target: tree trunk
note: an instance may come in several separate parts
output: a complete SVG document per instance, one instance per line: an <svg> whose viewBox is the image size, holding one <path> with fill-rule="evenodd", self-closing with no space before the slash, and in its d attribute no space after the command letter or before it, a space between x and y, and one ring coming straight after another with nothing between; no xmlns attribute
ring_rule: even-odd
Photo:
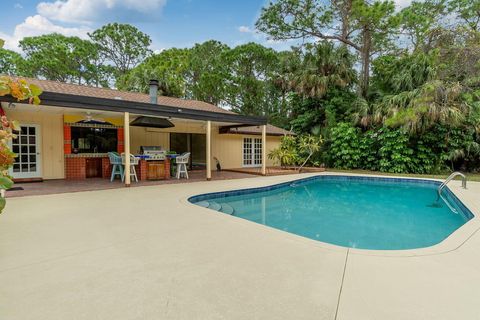
<svg viewBox="0 0 480 320"><path fill-rule="evenodd" d="M352 0L343 0L338 3L339 5L342 24L342 39L348 39L349 35L350 27L350 20L352 4Z"/></svg>
<svg viewBox="0 0 480 320"><path fill-rule="evenodd" d="M313 152L310 152L307 158L306 159L301 165L298 170L300 173L301 171L306 164L313 154Z"/></svg>
<svg viewBox="0 0 480 320"><path fill-rule="evenodd" d="M371 32L369 26L365 26L362 31L362 40L363 42L360 54L361 54L361 65L362 63L361 72L361 76L359 90L360 95L365 98L368 93L370 73L370 60L372 41L371 36Z"/></svg>

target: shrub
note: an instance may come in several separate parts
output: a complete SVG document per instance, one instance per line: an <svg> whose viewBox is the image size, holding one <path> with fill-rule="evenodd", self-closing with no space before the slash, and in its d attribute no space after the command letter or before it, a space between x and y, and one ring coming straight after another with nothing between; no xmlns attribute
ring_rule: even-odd
<svg viewBox="0 0 480 320"><path fill-rule="evenodd" d="M334 168L351 169L361 168L361 164L362 152L360 148L360 130L347 123L340 123L331 129L330 136L330 142L329 155L330 163Z"/></svg>

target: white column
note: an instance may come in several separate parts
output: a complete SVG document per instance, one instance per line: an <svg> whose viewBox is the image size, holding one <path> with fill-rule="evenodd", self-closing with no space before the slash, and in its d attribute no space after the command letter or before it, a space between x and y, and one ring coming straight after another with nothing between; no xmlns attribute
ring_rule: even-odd
<svg viewBox="0 0 480 320"><path fill-rule="evenodd" d="M263 125L262 128L262 167L261 171L262 175L266 176L266 163L267 159L266 152L266 125Z"/></svg>
<svg viewBox="0 0 480 320"><path fill-rule="evenodd" d="M206 178L207 180L211 180L211 157L212 159L211 150L211 121L207 121L206 134Z"/></svg>
<svg viewBox="0 0 480 320"><path fill-rule="evenodd" d="M129 187L131 182L130 171L130 139L129 112L125 112L124 115L124 143L125 165L125 178L124 182L126 187Z"/></svg>

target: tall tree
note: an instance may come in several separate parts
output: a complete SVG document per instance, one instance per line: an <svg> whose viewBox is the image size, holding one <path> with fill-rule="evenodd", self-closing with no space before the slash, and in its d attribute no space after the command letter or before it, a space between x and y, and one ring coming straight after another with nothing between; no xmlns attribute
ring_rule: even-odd
<svg viewBox="0 0 480 320"><path fill-rule="evenodd" d="M424 1L414 1L407 7L401 10L399 14L401 31L408 39L407 47L410 47L413 51L420 49L427 53L430 50L436 34L436 30L441 29L442 24L442 20L446 12L446 0L428 0Z"/></svg>
<svg viewBox="0 0 480 320"><path fill-rule="evenodd" d="M224 54L230 50L228 46L218 41L211 40L200 44L196 44L191 50L189 64L186 75L187 83L187 98L195 99L218 105L224 104L225 96L225 87L224 80L226 76L225 71Z"/></svg>
<svg viewBox="0 0 480 320"><path fill-rule="evenodd" d="M69 37L58 34L50 34L34 37L27 37L21 40L19 45L25 55L25 72L33 76L53 80L65 82L73 82L79 84L99 85L101 81L98 61L99 59L97 48L94 44L87 40L83 40L77 37Z"/></svg>
<svg viewBox="0 0 480 320"><path fill-rule="evenodd" d="M311 128L318 126L327 127L334 125L338 121L344 119L356 97L351 89L356 81L356 73L353 68L354 58L344 46L336 47L330 42L325 41L317 44L308 44L302 48L296 48L287 62L279 82L282 86L296 93L291 99L291 126L298 132L310 133ZM326 131L321 133L326 135Z"/></svg>
<svg viewBox="0 0 480 320"><path fill-rule="evenodd" d="M366 96L368 92L371 60L373 56L380 53L391 45L392 37L398 24L398 18L394 15L395 7L393 1L341 0L324 1L320 0L279 0L270 3L267 7L263 8L259 19L256 24L257 28L276 40L301 39L326 40L338 42L359 53L361 65L361 72L359 92L362 96Z"/></svg>
<svg viewBox="0 0 480 320"><path fill-rule="evenodd" d="M283 74L282 85L305 97L314 98L321 98L326 94L327 90L335 88L340 89L352 87L356 80L356 73L353 68L354 59L345 47L336 48L330 43L325 41L317 44L308 44L301 48L297 48L293 51L295 56L287 62L286 69Z"/></svg>
<svg viewBox="0 0 480 320"><path fill-rule="evenodd" d="M451 0L449 3L449 9L457 14L459 18L465 22L473 31L480 31L480 0Z"/></svg>
<svg viewBox="0 0 480 320"><path fill-rule="evenodd" d="M110 63L114 65L116 69L116 77L117 81L129 71L140 63L152 53L149 47L151 43L150 37L132 25L126 24L112 23L104 26L88 34L95 44L98 45L101 55Z"/></svg>
<svg viewBox="0 0 480 320"><path fill-rule="evenodd" d="M0 48L0 74L13 75L20 75L22 71L20 71L23 60L22 56L18 53L7 49Z"/></svg>
<svg viewBox="0 0 480 320"><path fill-rule="evenodd" d="M123 90L143 92L149 92L149 79L155 79L159 81L159 94L166 96L181 97L186 97L186 74L189 63L190 53L190 49L182 49L172 48L151 56L127 73L122 82L117 88Z"/></svg>
<svg viewBox="0 0 480 320"><path fill-rule="evenodd" d="M274 78L279 67L279 60L276 52L259 44L253 43L248 43L234 48L225 54L225 64L227 68L227 75L226 79L227 89L227 103L231 106L233 110L246 115L263 115L268 116L272 113L279 112L273 108L277 104L278 98L278 91L275 87Z"/></svg>

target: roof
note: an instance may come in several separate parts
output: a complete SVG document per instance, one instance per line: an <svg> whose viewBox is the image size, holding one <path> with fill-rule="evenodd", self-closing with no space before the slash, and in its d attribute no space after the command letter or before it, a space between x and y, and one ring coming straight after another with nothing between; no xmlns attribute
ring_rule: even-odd
<svg viewBox="0 0 480 320"><path fill-rule="evenodd" d="M97 100L100 99L107 99L114 102L119 106L129 102L138 102L142 112L145 112L147 107L152 108L149 95L144 93L124 91L114 89L75 84L49 80L43 80L32 78L11 76L12 79L23 79L40 87L44 92L41 96L42 101L45 101L47 105L53 101L60 105L61 101L65 100L69 106L72 102L70 95L78 98L85 97L82 102L94 100L89 98L96 98L97 103L108 102L107 100ZM177 108L192 110L197 114L200 112L215 113L222 115L229 119L233 117L242 117L249 120L254 117L248 116L244 116L203 101L193 100L162 96L158 96L156 109L162 106L174 108L178 111ZM240 128L230 129L229 133L236 134L261 134L261 128L257 126L247 127L243 126ZM280 135L289 134L288 131L272 125L267 125L267 135ZM145 113L151 115L156 115L152 113Z"/></svg>
<svg viewBox="0 0 480 320"><path fill-rule="evenodd" d="M135 102L150 103L150 98L148 94L136 92L122 91L114 89L67 83L56 81L22 77L12 77L14 79L24 79L29 83L39 86L43 91L68 94L101 98L130 101ZM194 100L190 100L178 98L162 96L157 96L157 103L161 105L213 112L236 114L233 112L222 108L202 101Z"/></svg>
<svg viewBox="0 0 480 320"><path fill-rule="evenodd" d="M228 133L233 134L251 134L255 135L257 134L261 134L261 128L258 126L252 126L248 127L247 126L243 127L233 128L228 131ZM267 125L267 134L270 135L282 136L285 135L292 135L292 133L288 131L278 127L268 124Z"/></svg>

